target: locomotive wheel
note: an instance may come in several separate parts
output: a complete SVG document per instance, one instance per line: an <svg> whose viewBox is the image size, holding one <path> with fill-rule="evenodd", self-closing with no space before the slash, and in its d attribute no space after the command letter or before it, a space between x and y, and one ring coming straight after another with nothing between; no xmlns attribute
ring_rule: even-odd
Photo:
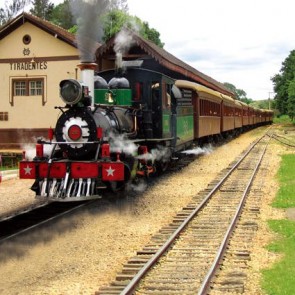
<svg viewBox="0 0 295 295"><path fill-rule="evenodd" d="M162 162L157 162L156 164L157 170L156 170L160 175L160 173L164 173L169 168L170 164L170 162L168 161L164 162L160 161Z"/></svg>
<svg viewBox="0 0 295 295"><path fill-rule="evenodd" d="M125 182L123 181L112 181L108 183L108 185L112 192L116 192L124 190L125 186Z"/></svg>

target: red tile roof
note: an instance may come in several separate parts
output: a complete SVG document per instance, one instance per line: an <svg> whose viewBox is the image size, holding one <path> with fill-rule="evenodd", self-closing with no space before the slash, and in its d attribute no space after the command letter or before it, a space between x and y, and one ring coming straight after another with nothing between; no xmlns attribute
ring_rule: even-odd
<svg viewBox="0 0 295 295"><path fill-rule="evenodd" d="M132 31L128 30L136 44L138 46L149 55L163 67L175 73L179 76L180 75L191 81L197 82L212 89L228 95L234 97L234 94L229 90L221 83L194 68L171 54L162 48L158 47L157 45L150 41L145 39L136 33ZM97 59L113 47L115 43L115 37L112 37L103 45L98 48L96 52L96 57Z"/></svg>
<svg viewBox="0 0 295 295"><path fill-rule="evenodd" d="M13 31L24 23L29 22L50 34L63 41L77 48L77 45L75 35L60 27L48 21L42 19L36 16L23 12L10 21L0 28L0 40L2 39Z"/></svg>

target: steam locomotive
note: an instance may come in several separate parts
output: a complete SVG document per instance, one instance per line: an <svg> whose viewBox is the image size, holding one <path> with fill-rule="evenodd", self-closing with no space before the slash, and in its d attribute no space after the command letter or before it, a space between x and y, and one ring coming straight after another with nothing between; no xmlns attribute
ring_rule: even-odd
<svg viewBox="0 0 295 295"><path fill-rule="evenodd" d="M225 95L193 82L173 79L161 73L138 67L128 67L126 71L110 70L95 75L90 71L82 81L90 81L86 85L72 79L60 81L60 97L66 106L55 107L61 111L54 130L49 128L48 140L38 139L36 146L36 157L32 160L27 160L25 155L19 166L20 178L36 179L32 188L38 198L45 198L52 201L78 201L99 198L103 189L119 190L124 188L126 184L165 170L178 153L209 138L222 135L262 124L266 124L272 122L272 111L256 110ZM44 146L51 147L50 155L45 155Z"/></svg>

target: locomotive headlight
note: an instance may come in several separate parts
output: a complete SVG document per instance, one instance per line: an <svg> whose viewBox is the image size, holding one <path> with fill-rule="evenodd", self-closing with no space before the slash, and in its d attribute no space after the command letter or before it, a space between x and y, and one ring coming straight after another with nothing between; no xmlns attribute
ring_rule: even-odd
<svg viewBox="0 0 295 295"><path fill-rule="evenodd" d="M62 80L60 83L60 96L65 103L69 105L73 105L79 103L84 97L84 86L82 85L77 81L72 79L67 79L69 80Z"/></svg>

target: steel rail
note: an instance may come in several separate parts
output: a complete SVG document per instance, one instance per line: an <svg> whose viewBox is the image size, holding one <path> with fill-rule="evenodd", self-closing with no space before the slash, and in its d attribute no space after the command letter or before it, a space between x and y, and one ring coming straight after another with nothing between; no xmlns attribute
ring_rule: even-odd
<svg viewBox="0 0 295 295"><path fill-rule="evenodd" d="M206 276L199 290L198 295L204 295L206 294L211 282L211 280L215 273L223 256L229 241L231 235L236 225L241 212L244 205L246 201L246 197L250 189L258 170L264 156L269 143L272 138L272 136L270 136L269 140L264 148L247 185L243 193L243 195L237 208L235 215L234 215L226 233L217 253L211 267Z"/></svg>
<svg viewBox="0 0 295 295"><path fill-rule="evenodd" d="M181 224L170 237L159 249L146 263L138 272L129 283L125 287L119 295L130 295L134 290L140 281L145 275L166 251L176 239L183 230L201 209L205 206L208 201L212 196L221 186L229 177L233 172L247 156L252 150L266 135L265 133L264 135L255 141L244 154L234 165L228 172L215 186L206 196L203 200Z"/></svg>
<svg viewBox="0 0 295 295"><path fill-rule="evenodd" d="M80 208L90 204L91 203L97 201L95 200L91 201L89 201L89 202L78 205L64 212L58 214L33 225L19 231L15 233L0 239L0 243L1 243L10 239L17 236L34 229L34 228L38 228L37 227L47 223L62 216L70 213Z"/></svg>

